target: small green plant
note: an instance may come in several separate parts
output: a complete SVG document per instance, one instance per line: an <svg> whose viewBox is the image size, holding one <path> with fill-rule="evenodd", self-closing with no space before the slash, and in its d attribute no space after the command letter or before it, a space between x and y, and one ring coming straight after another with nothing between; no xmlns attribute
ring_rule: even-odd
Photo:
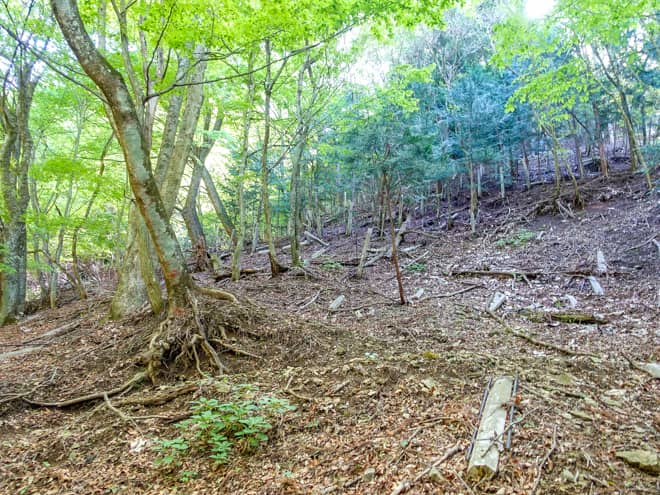
<svg viewBox="0 0 660 495"><path fill-rule="evenodd" d="M225 464L229 460L232 450L238 446L246 451L254 449L268 440L267 432L273 428L268 419L279 416L296 409L287 400L270 397L263 397L257 400L237 397L234 401L224 402L203 397L191 403L192 414L189 419L179 422L174 426L183 433L172 440L164 439L158 440L153 449L162 455L155 462L156 466L171 467L181 466L181 458L193 448L206 453L217 464ZM239 387L234 389L235 392L252 393L252 387Z"/></svg>
<svg viewBox="0 0 660 495"><path fill-rule="evenodd" d="M189 470L184 470L184 471L180 473L179 480L183 483L185 483L189 481L198 477L198 473L197 471Z"/></svg>
<svg viewBox="0 0 660 495"><path fill-rule="evenodd" d="M155 460L155 465L163 467L178 466L181 464L180 458L184 452L188 451L189 447L187 441L182 437L180 436L173 439L161 439L153 446L153 450L163 455Z"/></svg>
<svg viewBox="0 0 660 495"><path fill-rule="evenodd" d="M423 263L413 262L407 266L405 270L408 272L413 273L421 273L425 272L427 268L425 263Z"/></svg>
<svg viewBox="0 0 660 495"><path fill-rule="evenodd" d="M495 243L496 247L500 248L509 247L518 247L522 246L526 244L530 241L536 238L537 234L535 232L523 229L511 237L504 238L500 239Z"/></svg>
<svg viewBox="0 0 660 495"><path fill-rule="evenodd" d="M321 265L321 267L326 270L333 270L335 271L340 270L344 267L338 262L330 259L326 259Z"/></svg>

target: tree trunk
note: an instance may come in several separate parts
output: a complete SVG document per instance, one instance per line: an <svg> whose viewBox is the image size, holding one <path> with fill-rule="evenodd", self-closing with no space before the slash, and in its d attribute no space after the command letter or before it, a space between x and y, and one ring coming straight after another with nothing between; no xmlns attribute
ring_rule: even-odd
<svg viewBox="0 0 660 495"><path fill-rule="evenodd" d="M144 220L154 246L162 269L168 296L168 314L173 315L182 307L189 307L188 289L192 287L192 280L187 269L183 255L171 225L151 168L149 150L146 146L136 108L123 78L96 49L84 27L74 0L52 0L52 6L55 17L65 38L83 69L103 93L109 104L126 163L129 180L137 206Z"/></svg>
<svg viewBox="0 0 660 495"><path fill-rule="evenodd" d="M261 190L262 204L264 219L264 236L268 246L268 253L272 276L278 276L284 269L277 259L272 230L272 215L270 203L269 186L269 173L268 152L270 136L271 108L271 99L274 81L271 75L271 49L270 40L266 39L264 43L266 59L265 63L266 67L266 75L264 83L264 131L262 147L260 181L261 179Z"/></svg>
<svg viewBox="0 0 660 495"><path fill-rule="evenodd" d="M191 178L185 203L181 210L181 217L183 218L189 238L191 242L191 246L201 245L206 246L205 234L197 211L197 202L201 180L201 168L195 161L193 167Z"/></svg>
<svg viewBox="0 0 660 495"><path fill-rule="evenodd" d="M153 247L146 226L140 216L137 205L132 203L129 211L128 234L128 249L122 261L118 276L118 285L111 304L111 317L115 319L124 317L137 311L144 303L148 301L154 313L159 313L164 305L159 280L154 267ZM173 155L175 146L177 129L184 98L182 92L175 92L170 98L167 113L156 164L156 174L162 178ZM187 57L179 57L176 77L178 81L184 78L191 64ZM144 147L150 147L152 129L146 129L143 122ZM146 122L153 122L151 118L147 116ZM109 117L112 118L112 110L109 108Z"/></svg>
<svg viewBox="0 0 660 495"><path fill-rule="evenodd" d="M245 108L243 116L243 125L241 143L239 174L237 186L237 198L239 214L238 219L238 227L235 231L236 233L231 262L231 277L232 281L238 281L240 277L241 267L241 254L244 247L246 226L246 211L244 185L246 172L248 167L249 153L249 143L252 115L251 111L254 104L255 94L255 80L253 72L254 63L256 54L254 50L251 50L248 56L246 73L248 73L246 84L246 97Z"/></svg>
<svg viewBox="0 0 660 495"><path fill-rule="evenodd" d="M386 207L390 224L390 233L392 248L392 259L394 266L399 292L400 302L401 306L406 304L405 294L403 285L401 272L399 264L398 253L395 231L393 214L392 213L391 203L390 186L387 175L383 172L383 181L385 190L386 202Z"/></svg>
<svg viewBox="0 0 660 495"><path fill-rule="evenodd" d="M592 109L594 117L595 131L595 135L597 140L599 152L600 165L601 173L604 177L608 178L608 162L603 135L602 134L601 121L598 108L596 102L592 100Z"/></svg>
<svg viewBox="0 0 660 495"><path fill-rule="evenodd" d="M291 159L292 165L290 188L290 210L291 227L290 240L291 248L292 266L302 266L302 262L300 252L300 236L302 232L301 218L300 179L302 157L309 131L306 121L302 101L302 97L304 82L304 76L306 71L311 72L312 68L309 49L306 54L305 62L301 66L298 73L296 92L296 98L295 113L297 122L296 145Z"/></svg>
<svg viewBox="0 0 660 495"><path fill-rule="evenodd" d="M478 199L477 188L475 178L475 173L474 164L472 158L472 154L470 153L469 165L468 166L469 170L470 190L470 220L471 232L474 233L476 232L476 228L478 211Z"/></svg>
<svg viewBox="0 0 660 495"><path fill-rule="evenodd" d="M581 154L580 141L577 128L576 120L574 116L571 121L572 131L573 135L574 153L574 157L575 167L579 174L580 178L584 178L585 172L582 163L582 158Z"/></svg>
<svg viewBox="0 0 660 495"><path fill-rule="evenodd" d="M521 143L521 147L523 156L523 167L525 182L526 189L528 190L531 188L529 164L529 159L524 139Z"/></svg>
<svg viewBox="0 0 660 495"><path fill-rule="evenodd" d="M0 97L0 120L4 134L4 140L0 157L0 178L4 210L0 224L0 312L0 325L15 321L24 311L26 292L27 254L27 231L25 218L29 201L29 184L28 171L33 158L33 141L29 127L29 117L34 92L39 78L33 76L34 61L27 59L27 49L19 45L15 50L13 81L16 94L16 107L11 108L7 97Z"/></svg>

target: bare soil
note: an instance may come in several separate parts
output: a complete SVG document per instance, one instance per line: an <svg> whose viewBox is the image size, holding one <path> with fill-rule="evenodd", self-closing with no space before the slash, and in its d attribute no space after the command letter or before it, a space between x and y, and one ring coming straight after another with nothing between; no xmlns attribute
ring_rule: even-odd
<svg viewBox="0 0 660 495"><path fill-rule="evenodd" d="M620 174L607 181L593 180L583 186L587 207L570 215L537 215L539 203L550 194L545 185L505 200L485 199L479 235L469 235L463 211L454 230L445 232L442 219L418 215L401 246L404 283L410 304L399 306L392 263L384 257L360 280L353 275L367 221L350 237L343 237L339 228L325 232L331 248L310 263L306 276L294 271L272 280L265 272L250 275L235 284L223 279L215 284L235 293L242 302L241 308L202 303L206 324L223 327L234 351L225 348L220 356L231 372L223 376L201 376L194 366L171 365L157 384L145 384L124 394L68 408L36 407L23 400L56 401L117 387L141 369L137 358L159 321L146 310L125 321L108 321L108 295L101 295L35 314L0 331L0 494L314 494L471 493L530 494L538 480L537 494L627 494L660 492L660 480L615 458L616 451L639 449L660 452L660 381L629 364L660 361L659 286L660 253L653 241L660 231L660 209L656 196L644 192L643 181ZM268 442L251 453L236 452L227 465L216 466L202 455L187 457L181 466L169 471L153 465L157 454L148 447L157 439L177 436L173 423L188 411L190 401L203 396L228 400L228 385L251 384L251 393L286 398L298 407L277 422ZM481 398L489 378L507 374L519 377L511 448L502 450L498 475L493 480L477 482L466 480L466 451L477 423ZM599 324L565 323L546 316L561 311L578 311L606 321ZM597 249L604 253L609 269L597 277L606 295L595 296L586 277L595 273ZM160 404L145 406L136 402L175 390L187 391ZM496 290L508 296L493 318L485 310ZM461 449L428 475L418 476L455 445ZM244 264L253 268L267 267L266 255L252 255ZM341 294L347 298L336 312L327 307ZM200 284L214 284L212 274L196 274ZM310 243L304 248L307 259L321 247ZM528 272L526 276L491 275L486 272ZM388 245L386 237L374 243L375 248ZM212 373L211 365L202 361L202 371Z"/></svg>

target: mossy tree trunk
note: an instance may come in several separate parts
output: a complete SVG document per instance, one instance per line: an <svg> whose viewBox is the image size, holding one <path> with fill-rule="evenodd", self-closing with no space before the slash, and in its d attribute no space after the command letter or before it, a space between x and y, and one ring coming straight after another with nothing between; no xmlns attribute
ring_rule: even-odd
<svg viewBox="0 0 660 495"><path fill-rule="evenodd" d="M33 141L29 127L29 116L34 92L40 78L33 73L35 61L31 58L27 47L19 46L14 50L13 69L14 92L5 92L0 99L0 121L4 136L0 157L0 176L2 199L4 212L0 228L0 317L0 325L13 321L24 311L26 292L27 242L26 215L29 202L29 186L28 171L33 158Z"/></svg>

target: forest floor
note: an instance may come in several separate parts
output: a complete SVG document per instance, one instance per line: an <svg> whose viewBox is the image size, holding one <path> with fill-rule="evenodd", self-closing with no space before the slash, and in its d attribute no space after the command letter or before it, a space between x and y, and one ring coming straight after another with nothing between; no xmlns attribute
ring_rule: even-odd
<svg viewBox="0 0 660 495"><path fill-rule="evenodd" d="M646 194L642 180L621 175L606 181L598 179L583 184L587 208L558 215L535 215L537 203L550 195L549 185L512 195L506 200L484 199L479 235L469 235L463 211L451 232L431 217L415 220L401 245L403 280L410 304L398 306L396 281L390 259L382 258L360 279L353 277L367 221L350 237L325 232L329 247L319 256L320 245L305 245L305 258L317 253L306 278L291 272L274 279L264 273L251 274L235 284L223 279L215 284L259 305L237 326L230 315L207 315L207 321L224 322L232 347L253 355L225 352L219 356L231 371L223 376L203 377L194 369L164 373L162 382L68 408L34 406L23 400L56 401L117 387L139 370L136 359L158 322L146 311L122 322L107 320L110 287L98 287L94 297L35 314L0 332L0 494L381 494L484 493L513 494L660 493L660 478L629 465L615 456L618 451L639 449L660 452L660 381L634 365L660 361L659 305L660 213L657 196ZM250 453L235 452L227 464L216 466L201 452L186 457L173 470L155 466L154 441L179 435L174 423L185 416L192 400L204 397L233 402L238 397L285 397L297 408L278 419L268 441ZM479 419L480 402L490 377L517 375L516 412L510 448L502 450L498 475L491 481L472 482L466 478L466 452ZM596 323L557 322L556 313L577 312L595 317ZM505 303L491 315L485 310L496 291L506 295ZM264 268L268 262L265 254L246 258L245 267ZM596 275L605 295L595 295L586 277ZM597 274L597 252L604 253L608 272ZM341 294L346 299L335 312L328 307ZM195 274L201 284L214 283L210 274ZM428 469L446 453L454 455ZM388 245L386 239L373 243L375 248Z"/></svg>

